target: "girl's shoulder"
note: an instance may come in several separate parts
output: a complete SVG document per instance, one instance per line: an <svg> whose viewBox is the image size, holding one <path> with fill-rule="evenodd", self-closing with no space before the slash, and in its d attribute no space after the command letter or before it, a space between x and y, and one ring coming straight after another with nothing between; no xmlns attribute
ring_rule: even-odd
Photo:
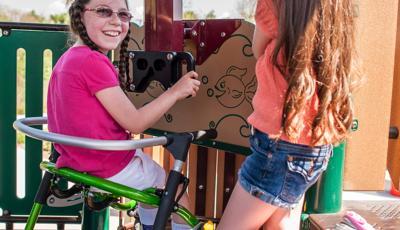
<svg viewBox="0 0 400 230"><path fill-rule="evenodd" d="M94 65L95 66L99 64L107 64L107 65L111 64L111 63L107 56L97 51L93 50L86 46L74 46L70 48L64 53L63 57L65 61L70 63L77 67L85 68L89 68L93 66Z"/></svg>
<svg viewBox="0 0 400 230"><path fill-rule="evenodd" d="M84 59L89 58L108 59L105 55L100 53L100 52L93 50L86 46L82 45L83 46L74 46L69 48L67 52L70 54L68 55L77 56Z"/></svg>

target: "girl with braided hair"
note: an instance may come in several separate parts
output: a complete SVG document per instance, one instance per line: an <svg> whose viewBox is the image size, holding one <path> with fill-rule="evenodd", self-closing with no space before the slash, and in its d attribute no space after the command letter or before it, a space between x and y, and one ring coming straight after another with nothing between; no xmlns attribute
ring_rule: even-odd
<svg viewBox="0 0 400 230"><path fill-rule="evenodd" d="M69 10L71 32L76 36L77 42L65 52L55 65L49 84L48 93L48 125L49 131L62 134L98 139L117 140L129 140L132 133L141 133L150 127L164 115L176 102L189 96L195 97L201 83L197 80L198 75L194 72L190 72L185 75L174 85L153 101L138 109L133 105L124 93L120 84L126 80L128 65L126 56L129 38L129 24L131 17L126 0L76 0L71 3ZM145 189L151 187L163 187L165 182L165 172L161 167L139 149L131 151L102 151L55 144L55 150L61 154L56 163L57 167L67 167L96 176L139 189ZM139 214L145 229L151 229L157 210L153 208L139 205ZM118 73L106 55L110 51L116 49L120 44L120 60ZM189 229L179 218L173 216L173 229ZM188 201L186 197L181 200L183 206L188 206Z"/></svg>
<svg viewBox="0 0 400 230"><path fill-rule="evenodd" d="M299 229L302 198L307 189L314 184L325 169L332 154L332 145L339 143L346 138L353 119L353 106L351 94L360 76L356 63L356 55L354 41L354 10L352 0L257 0L255 19L256 23L252 47L257 62L256 71L258 87L252 102L254 110L247 120L252 126L252 134L250 138L251 155L246 158L239 172L239 178L219 225L219 229L257 229L265 223L266 229Z"/></svg>

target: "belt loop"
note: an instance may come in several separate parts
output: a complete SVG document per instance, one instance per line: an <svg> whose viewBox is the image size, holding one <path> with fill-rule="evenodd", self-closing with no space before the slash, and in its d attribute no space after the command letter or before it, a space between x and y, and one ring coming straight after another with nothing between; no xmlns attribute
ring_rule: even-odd
<svg viewBox="0 0 400 230"><path fill-rule="evenodd" d="M277 146L279 144L278 141L280 140L276 139L273 139L269 138L269 147L273 150L271 151L276 152Z"/></svg>
<svg viewBox="0 0 400 230"><path fill-rule="evenodd" d="M321 157L322 153L324 149L324 146L319 146L315 147L312 148L315 148L313 149L318 148L319 152L318 150L318 157L317 155L318 158Z"/></svg>

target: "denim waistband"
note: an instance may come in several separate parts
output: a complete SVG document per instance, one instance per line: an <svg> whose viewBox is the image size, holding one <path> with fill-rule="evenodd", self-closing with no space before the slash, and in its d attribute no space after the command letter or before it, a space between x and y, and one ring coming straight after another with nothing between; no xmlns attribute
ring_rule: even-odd
<svg viewBox="0 0 400 230"><path fill-rule="evenodd" d="M300 144L292 143L284 140L271 138L270 137L267 133L262 132L257 129L253 127L251 129L251 134L256 136L260 136L261 141L267 142L267 143L271 149L278 149L286 151L295 151L299 153L300 154L304 154L308 155L311 154L315 156L324 156L328 154L332 154L332 146L333 145L329 144L318 146L311 146Z"/></svg>

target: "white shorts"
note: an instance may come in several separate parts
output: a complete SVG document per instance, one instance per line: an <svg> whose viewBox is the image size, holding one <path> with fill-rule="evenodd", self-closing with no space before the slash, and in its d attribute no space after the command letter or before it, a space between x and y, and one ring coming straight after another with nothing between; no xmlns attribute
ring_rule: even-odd
<svg viewBox="0 0 400 230"><path fill-rule="evenodd" d="M147 155L143 153L142 149L136 149L136 153L132 159L125 168L115 175L106 179L111 181L125 185L139 190L142 190L153 187L162 188L165 186L166 174L164 169Z"/></svg>

